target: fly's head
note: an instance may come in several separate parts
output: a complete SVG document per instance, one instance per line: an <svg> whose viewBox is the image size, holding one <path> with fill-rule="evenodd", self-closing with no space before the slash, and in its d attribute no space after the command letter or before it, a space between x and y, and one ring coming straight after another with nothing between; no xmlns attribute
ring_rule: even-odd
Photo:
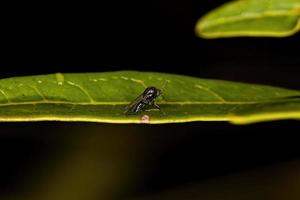
<svg viewBox="0 0 300 200"><path fill-rule="evenodd" d="M152 100L156 98L160 95L161 95L161 90L158 89L154 87L148 87L148 89L147 87L143 93L143 97L148 100Z"/></svg>

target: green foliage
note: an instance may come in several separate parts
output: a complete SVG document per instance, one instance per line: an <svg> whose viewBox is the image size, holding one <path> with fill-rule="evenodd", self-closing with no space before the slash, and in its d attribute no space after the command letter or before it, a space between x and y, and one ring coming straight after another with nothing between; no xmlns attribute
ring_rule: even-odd
<svg viewBox="0 0 300 200"><path fill-rule="evenodd" d="M199 121L230 121L238 124L280 119L300 119L300 91L290 90L266 86L231 82L227 81L201 79L184 76L160 73L128 71L120 71L118 72L92 73L76 74L57 74L10 78L0 80L0 121L36 121L47 120L70 121L105 122L114 123L165 123ZM152 110L143 112L137 115L125 115L124 110L126 105L140 95L147 86L153 86L162 89L163 95L156 100L162 111Z"/></svg>
<svg viewBox="0 0 300 200"><path fill-rule="evenodd" d="M225 37L248 36L258 36L281 37L289 36L299 31L300 27L300 0L239 0L230 2L212 11L198 21L196 27L196 31L199 36L205 38L220 38Z"/></svg>

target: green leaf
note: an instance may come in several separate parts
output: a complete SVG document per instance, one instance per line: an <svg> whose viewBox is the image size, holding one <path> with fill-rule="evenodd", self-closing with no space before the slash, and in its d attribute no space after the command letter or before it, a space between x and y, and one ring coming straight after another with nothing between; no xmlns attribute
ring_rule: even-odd
<svg viewBox="0 0 300 200"><path fill-rule="evenodd" d="M286 119L300 119L300 91L250 84L238 83L226 81L201 79L185 76L150 72L121 71L117 72L94 73L72 74L58 74L10 78L0 80L0 121L40 121L44 120L73 121L103 122L116 123L166 123L200 121L229 121L239 124L271 120ZM124 115L124 109L128 104L144 91L147 86L154 86L161 89L163 93L156 101L162 111L155 110L145 111L136 115Z"/></svg>
<svg viewBox="0 0 300 200"><path fill-rule="evenodd" d="M205 38L219 38L226 37L249 36L283 37L292 35L300 30L300 0L239 0L227 3L220 7L212 11L198 21L196 27L196 31L199 36Z"/></svg>

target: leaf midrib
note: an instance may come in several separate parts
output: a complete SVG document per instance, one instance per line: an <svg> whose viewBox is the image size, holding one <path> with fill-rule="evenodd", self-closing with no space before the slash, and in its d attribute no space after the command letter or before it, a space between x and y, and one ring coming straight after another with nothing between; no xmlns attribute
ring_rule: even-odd
<svg viewBox="0 0 300 200"><path fill-rule="evenodd" d="M167 102L166 101L156 102L160 105L202 105L200 104L207 105L214 105L212 104L221 105L242 105L259 104L274 103L287 102L287 100L281 99L277 99L275 100L252 101L243 101L245 102L237 101L192 101L194 102L186 101L177 101L171 102L173 101ZM27 102L19 102L11 103L13 102L8 103L4 103L0 104L0 107L11 106L24 105L28 105L49 104L56 104L77 105L96 105L94 106L101 105L109 105L113 106L118 105L127 105L131 102L120 101L116 102L96 102L98 101L92 102L76 102L56 101L29 101ZM290 101L296 99L289 99Z"/></svg>

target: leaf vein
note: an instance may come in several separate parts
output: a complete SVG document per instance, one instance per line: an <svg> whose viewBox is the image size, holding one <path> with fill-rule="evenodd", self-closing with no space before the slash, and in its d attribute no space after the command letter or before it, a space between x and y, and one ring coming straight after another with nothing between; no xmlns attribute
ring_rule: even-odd
<svg viewBox="0 0 300 200"><path fill-rule="evenodd" d="M141 84L145 89L147 87L145 83L144 82L144 81L138 79L132 78L129 79L134 82Z"/></svg>
<svg viewBox="0 0 300 200"><path fill-rule="evenodd" d="M47 100L43 94L41 92L36 86L29 85L29 87L33 89L38 95L39 96L44 100L42 101L47 101Z"/></svg>
<svg viewBox="0 0 300 200"><path fill-rule="evenodd" d="M226 102L225 99L218 94L212 90L202 85L197 84L193 85L197 88L201 89L209 93L219 99L220 101L225 102Z"/></svg>
<svg viewBox="0 0 300 200"><path fill-rule="evenodd" d="M3 91L5 90L0 89L1 94L4 96L8 103L10 103L10 101L8 95Z"/></svg>
<svg viewBox="0 0 300 200"><path fill-rule="evenodd" d="M68 84L77 88L83 92L81 93L84 93L87 97L91 103L94 103L95 101L86 89L81 86L80 85L70 81L67 81Z"/></svg>

